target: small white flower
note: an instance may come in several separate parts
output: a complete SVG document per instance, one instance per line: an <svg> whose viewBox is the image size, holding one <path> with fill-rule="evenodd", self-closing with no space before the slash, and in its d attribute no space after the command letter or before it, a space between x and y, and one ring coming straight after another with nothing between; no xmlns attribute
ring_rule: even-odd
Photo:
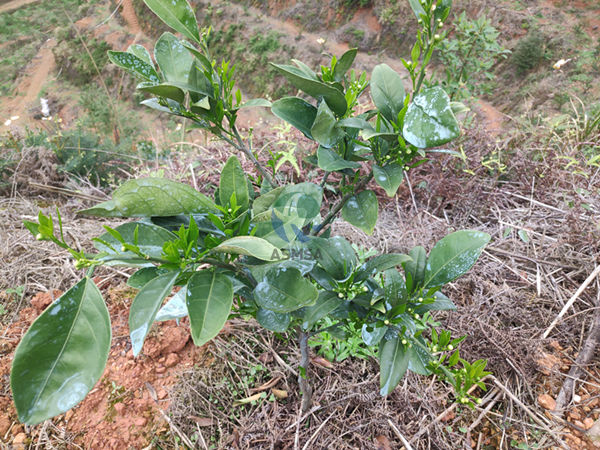
<svg viewBox="0 0 600 450"><path fill-rule="evenodd" d="M178 131L182 129L182 124L180 123L178 123L176 127L175 131Z"/></svg>
<svg viewBox="0 0 600 450"><path fill-rule="evenodd" d="M319 38L315 41L319 44L322 45L325 43L325 39L321 38Z"/></svg>
<svg viewBox="0 0 600 450"><path fill-rule="evenodd" d="M15 121L19 119L21 117L17 115L14 116L13 115L10 119L11 121Z"/></svg>
<svg viewBox="0 0 600 450"><path fill-rule="evenodd" d="M11 119L7 119L4 123L5 126L10 126L12 122L12 120Z"/></svg>
<svg viewBox="0 0 600 450"><path fill-rule="evenodd" d="M434 3L431 7L431 11L433 12L434 10L435 12L436 6Z"/></svg>

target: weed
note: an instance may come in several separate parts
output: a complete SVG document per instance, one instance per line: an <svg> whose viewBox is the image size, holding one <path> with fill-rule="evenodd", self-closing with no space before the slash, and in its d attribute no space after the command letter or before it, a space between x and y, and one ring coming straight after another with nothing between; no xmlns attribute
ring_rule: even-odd
<svg viewBox="0 0 600 450"><path fill-rule="evenodd" d="M522 76L537 67L544 55L546 37L540 32L535 30L529 32L526 37L525 37L518 42L513 52L511 61L515 68L517 74Z"/></svg>

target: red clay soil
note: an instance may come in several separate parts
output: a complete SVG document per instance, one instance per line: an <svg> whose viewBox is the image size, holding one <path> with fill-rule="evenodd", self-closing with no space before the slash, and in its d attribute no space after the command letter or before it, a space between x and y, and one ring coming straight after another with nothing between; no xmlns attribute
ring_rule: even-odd
<svg viewBox="0 0 600 450"><path fill-rule="evenodd" d="M176 382L177 374L195 364L209 365L203 348L195 347L191 341L187 324L170 321L155 325L144 345L142 355L133 359L127 324L129 307L134 293L130 288L122 286L118 288L109 288L105 295L111 316L113 338L107 366L101 379L83 402L72 410L52 420L56 426L76 435L75 442L87 448L117 449L130 448L142 448L148 445L152 437L169 429L161 411L166 411L169 405L168 389ZM7 384L14 351L22 336L33 321L61 292L39 293L31 299L31 307L24 308L17 320L0 333L0 417L0 444L12 444L16 448L36 440L41 426L34 427L28 435L18 421Z"/></svg>

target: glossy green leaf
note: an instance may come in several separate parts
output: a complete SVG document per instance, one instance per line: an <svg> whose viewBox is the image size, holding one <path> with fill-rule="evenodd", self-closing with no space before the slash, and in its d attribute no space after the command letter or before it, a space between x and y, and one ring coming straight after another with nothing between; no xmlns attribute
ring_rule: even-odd
<svg viewBox="0 0 600 450"><path fill-rule="evenodd" d="M127 181L114 191L112 199L85 210L79 211L80 214L108 217L138 217L161 216L171 216L179 214L185 214L218 211L211 200L188 185L163 178L143 178Z"/></svg>
<svg viewBox="0 0 600 450"><path fill-rule="evenodd" d="M403 180L404 174L403 167L397 163L392 163L382 167L374 164L372 167L374 178L377 184L383 188L389 197L394 197Z"/></svg>
<svg viewBox="0 0 600 450"><path fill-rule="evenodd" d="M154 56L163 76L168 82L187 83L190 70L194 62L194 58L187 49L183 46L182 42L169 32L164 32L156 42L154 50Z"/></svg>
<svg viewBox="0 0 600 450"><path fill-rule="evenodd" d="M340 82L342 81L346 73L351 67L357 54L358 48L352 48L345 52L336 63L333 74L335 81Z"/></svg>
<svg viewBox="0 0 600 450"><path fill-rule="evenodd" d="M389 339L386 337L380 347L379 353L380 371L380 394L383 396L389 395L399 383L407 371L409 362L410 354L406 351L406 347L402 344L400 336Z"/></svg>
<svg viewBox="0 0 600 450"><path fill-rule="evenodd" d="M147 49L143 46L139 44L133 44L128 47L127 52L134 55L149 65L154 69L155 69L151 56Z"/></svg>
<svg viewBox="0 0 600 450"><path fill-rule="evenodd" d="M254 291L254 297L258 305L263 308L279 313L284 313L291 312L314 303L318 296L318 292L311 282L302 276L301 272L295 268L275 268L269 271L261 282L256 287Z"/></svg>
<svg viewBox="0 0 600 450"><path fill-rule="evenodd" d="M436 243L427 260L424 282L424 287L434 287L441 286L453 280L466 273L476 262L484 248L491 238L489 234L482 232L471 230L462 230L449 234Z"/></svg>
<svg viewBox="0 0 600 450"><path fill-rule="evenodd" d="M291 322L291 318L290 314L286 313L278 313L267 309L259 308L256 315L256 319L259 324L263 327L271 331L282 333L287 330Z"/></svg>
<svg viewBox="0 0 600 450"><path fill-rule="evenodd" d="M309 182L294 184L288 184L274 202L272 206L273 209L283 214L297 216L303 220L303 226L309 224L314 218L318 216L320 212L323 194L323 190L319 185Z"/></svg>
<svg viewBox="0 0 600 450"><path fill-rule="evenodd" d="M426 346L424 339L420 337L416 339L418 339L420 344L416 343L407 349L409 355L409 359L408 370L418 374L427 376L431 374L431 371L426 367L431 359L431 355L426 351L424 347Z"/></svg>
<svg viewBox="0 0 600 450"><path fill-rule="evenodd" d="M412 258L404 254L391 253L375 256L365 263L364 263L355 277L355 281L362 281L373 276L377 273L385 271L394 268L412 260Z"/></svg>
<svg viewBox="0 0 600 450"><path fill-rule="evenodd" d="M231 281L226 275L213 271L202 271L194 274L190 279L187 286L186 302L190 320L192 337L195 345L200 346L214 338L223 327L230 313L233 300L233 286Z"/></svg>
<svg viewBox="0 0 600 450"><path fill-rule="evenodd" d="M356 267L358 260L355 252L350 243L344 238L340 236L329 238L314 237L306 244L313 256L328 274L339 280L345 279Z"/></svg>
<svg viewBox="0 0 600 450"><path fill-rule="evenodd" d="M405 281L399 272L395 269L389 269L384 272L384 296L385 300L392 308L407 299L407 295Z"/></svg>
<svg viewBox="0 0 600 450"><path fill-rule="evenodd" d="M341 139L342 139L345 133L342 129L338 127L336 118L328 106L324 101L319 104L316 117L311 128L311 134L316 141L323 147L330 148L334 146Z"/></svg>
<svg viewBox="0 0 600 450"><path fill-rule="evenodd" d="M108 51L108 56L111 62L122 68L135 76L141 77L149 82L160 83L160 79L153 66L137 56L128 52L124 52Z"/></svg>
<svg viewBox="0 0 600 450"><path fill-rule="evenodd" d="M20 422L33 425L65 412L80 402L94 386L102 375L106 364L110 347L111 335L110 317L100 292L91 279L85 278L69 290L47 308L33 323L22 339L16 350L12 365L10 381L13 398Z"/></svg>
<svg viewBox="0 0 600 450"><path fill-rule="evenodd" d="M364 190L353 196L346 202L342 209L342 216L344 220L362 230L368 234L372 233L376 224L378 216L378 202L375 193L370 190Z"/></svg>
<svg viewBox="0 0 600 450"><path fill-rule="evenodd" d="M403 134L405 140L419 148L429 148L438 146L446 143L454 139L460 135L460 129L452 110L449 97L441 87L432 87L421 91L413 100L409 106L404 119Z"/></svg>
<svg viewBox="0 0 600 450"><path fill-rule="evenodd" d="M252 275L256 280L261 281L266 275L266 273L274 268L296 268L304 275L312 270L316 263L314 260L304 259L309 253L302 252L301 254L295 253L291 254L292 257L288 259L271 263L254 264L252 265L247 264L245 265L250 271Z"/></svg>
<svg viewBox="0 0 600 450"><path fill-rule="evenodd" d="M256 223L254 235L262 238L269 242L277 248L283 248L294 242L303 235L301 228L305 225L305 219L292 211L282 211L272 208L261 214L261 220Z"/></svg>
<svg viewBox="0 0 600 450"><path fill-rule="evenodd" d="M254 98L256 99L251 99L243 103L239 106L239 109L245 108L256 107L266 107L270 108L272 106L272 102L266 99L260 98Z"/></svg>
<svg viewBox="0 0 600 450"><path fill-rule="evenodd" d="M283 258L282 252L266 240L255 236L238 236L224 241L212 250L218 252L234 254L251 256L264 261L276 261Z"/></svg>
<svg viewBox="0 0 600 450"><path fill-rule="evenodd" d="M127 281L127 285L136 289L140 289L151 280L155 278L165 271L153 266L153 267L145 267L140 269L132 275L131 275Z"/></svg>
<svg viewBox="0 0 600 450"><path fill-rule="evenodd" d="M184 102L185 97L185 93L180 87L176 86L169 82L161 83L144 82L137 85L135 89L145 92L161 97L172 100L180 104Z"/></svg>
<svg viewBox="0 0 600 450"><path fill-rule="evenodd" d="M143 254L156 258L161 258L164 243L177 238L173 233L161 227L144 223L129 222L114 228L121 236L124 242L131 245L136 245ZM112 234L107 232L102 235L96 240L93 241L94 246L98 251L108 254L98 259L104 260L117 258L124 263L131 263L136 262L149 263L144 258L130 251L122 251L121 247L122 243ZM137 244L135 239L136 232L137 228Z"/></svg>
<svg viewBox="0 0 600 450"><path fill-rule="evenodd" d="M249 192L247 180L243 169L237 157L232 155L227 161L221 172L220 182L219 183L219 197L221 205L229 205L232 194L235 194L236 202L240 209L239 213L247 210L249 206Z"/></svg>
<svg viewBox="0 0 600 450"><path fill-rule="evenodd" d="M318 166L325 171L330 172L338 171L346 169L353 169L360 168L360 163L343 159L338 153L331 149L320 146L317 150Z"/></svg>
<svg viewBox="0 0 600 450"><path fill-rule="evenodd" d="M140 104L160 112L164 112L170 114L181 114L182 111L181 106L178 102L171 99L166 99L168 106L165 106L160 103L158 98L151 98L140 102Z"/></svg>
<svg viewBox="0 0 600 450"><path fill-rule="evenodd" d="M413 285L412 292L417 287L421 285L424 279L427 256L424 248L420 246L412 248L408 255L413 259L403 264L404 272L410 274L412 279Z"/></svg>
<svg viewBox="0 0 600 450"><path fill-rule="evenodd" d="M336 292L321 291L315 304L304 309L302 321L302 326L305 330L309 330L320 320L328 315L339 307L342 303Z"/></svg>
<svg viewBox="0 0 600 450"><path fill-rule="evenodd" d="M314 98L319 100L324 99L334 113L338 116L342 116L346 113L347 105L344 94L334 87L328 85L320 81L307 77L303 70L293 66L276 64L270 63L281 73L297 88Z"/></svg>
<svg viewBox="0 0 600 450"><path fill-rule="evenodd" d="M197 42L200 43L200 36L196 19L194 12L187 0L144 0L144 3L167 25L176 31Z"/></svg>
<svg viewBox="0 0 600 450"><path fill-rule="evenodd" d="M381 340L385 335L388 329L387 326L376 327L375 324L370 325L364 324L361 330L361 334L362 338L366 345L370 346L374 346L379 344ZM368 327L372 327L372 331L368 331Z"/></svg>
<svg viewBox="0 0 600 450"><path fill-rule="evenodd" d="M145 339L164 299L168 296L172 289L179 272L173 271L159 276L153 279L149 282L138 292L131 305L129 317L129 326L133 355L136 356L140 353Z"/></svg>
<svg viewBox="0 0 600 450"><path fill-rule="evenodd" d="M281 194L286 187L287 186L280 186L256 198L253 203L252 207L252 211L253 217L265 212L270 208Z"/></svg>
<svg viewBox="0 0 600 450"><path fill-rule="evenodd" d="M188 74L187 89L191 94L191 101L198 106L202 106L198 102L203 102L204 109L210 110L209 98L214 98L215 94L215 88L211 82L204 73L202 67L196 58L193 63Z"/></svg>
<svg viewBox="0 0 600 450"><path fill-rule="evenodd" d="M398 119L398 114L404 107L405 92L402 80L399 74L386 64L379 64L374 69L371 78L370 86L371 88L371 96L375 105L383 116L390 121L395 123Z"/></svg>
<svg viewBox="0 0 600 450"><path fill-rule="evenodd" d="M408 0L409 3L417 19L421 20L421 15L425 15L426 14L424 9L420 1L421 0Z"/></svg>
<svg viewBox="0 0 600 450"><path fill-rule="evenodd" d="M285 97L273 102L271 109L274 115L287 122L302 132L308 138L313 139L311 133L311 129L317 115L317 108L304 100L297 97Z"/></svg>
<svg viewBox="0 0 600 450"><path fill-rule="evenodd" d="M445 295L438 291L433 294L434 298L434 302L425 304L419 305L415 308L415 312L422 314L425 312L435 310L457 310L456 305Z"/></svg>
<svg viewBox="0 0 600 450"><path fill-rule="evenodd" d="M178 319L188 316L188 312L186 302L186 297L187 287L184 286L164 305L159 310L154 320L157 321L162 321Z"/></svg>

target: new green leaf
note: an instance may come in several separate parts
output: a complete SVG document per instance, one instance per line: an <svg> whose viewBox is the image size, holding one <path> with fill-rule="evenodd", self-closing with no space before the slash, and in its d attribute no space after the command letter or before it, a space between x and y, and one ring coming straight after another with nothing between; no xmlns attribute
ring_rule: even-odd
<svg viewBox="0 0 600 450"><path fill-rule="evenodd" d="M276 261L283 258L282 252L265 239L253 236L237 236L223 242L212 250L212 251L235 254L251 256L264 261Z"/></svg>
<svg viewBox="0 0 600 450"><path fill-rule="evenodd" d="M221 205L229 205L232 194L235 194L236 203L240 208L239 213L246 211L249 205L249 192L247 180L245 174L237 157L231 156L227 161L221 172L221 175L219 185L219 197Z"/></svg>
<svg viewBox="0 0 600 450"><path fill-rule="evenodd" d="M85 278L69 290L53 303L36 319L22 339L15 353L11 373L11 388L18 415L21 422L33 425L65 412L80 402L94 386L102 375L106 364L110 347L111 331L109 314L99 291L91 279Z"/></svg>

